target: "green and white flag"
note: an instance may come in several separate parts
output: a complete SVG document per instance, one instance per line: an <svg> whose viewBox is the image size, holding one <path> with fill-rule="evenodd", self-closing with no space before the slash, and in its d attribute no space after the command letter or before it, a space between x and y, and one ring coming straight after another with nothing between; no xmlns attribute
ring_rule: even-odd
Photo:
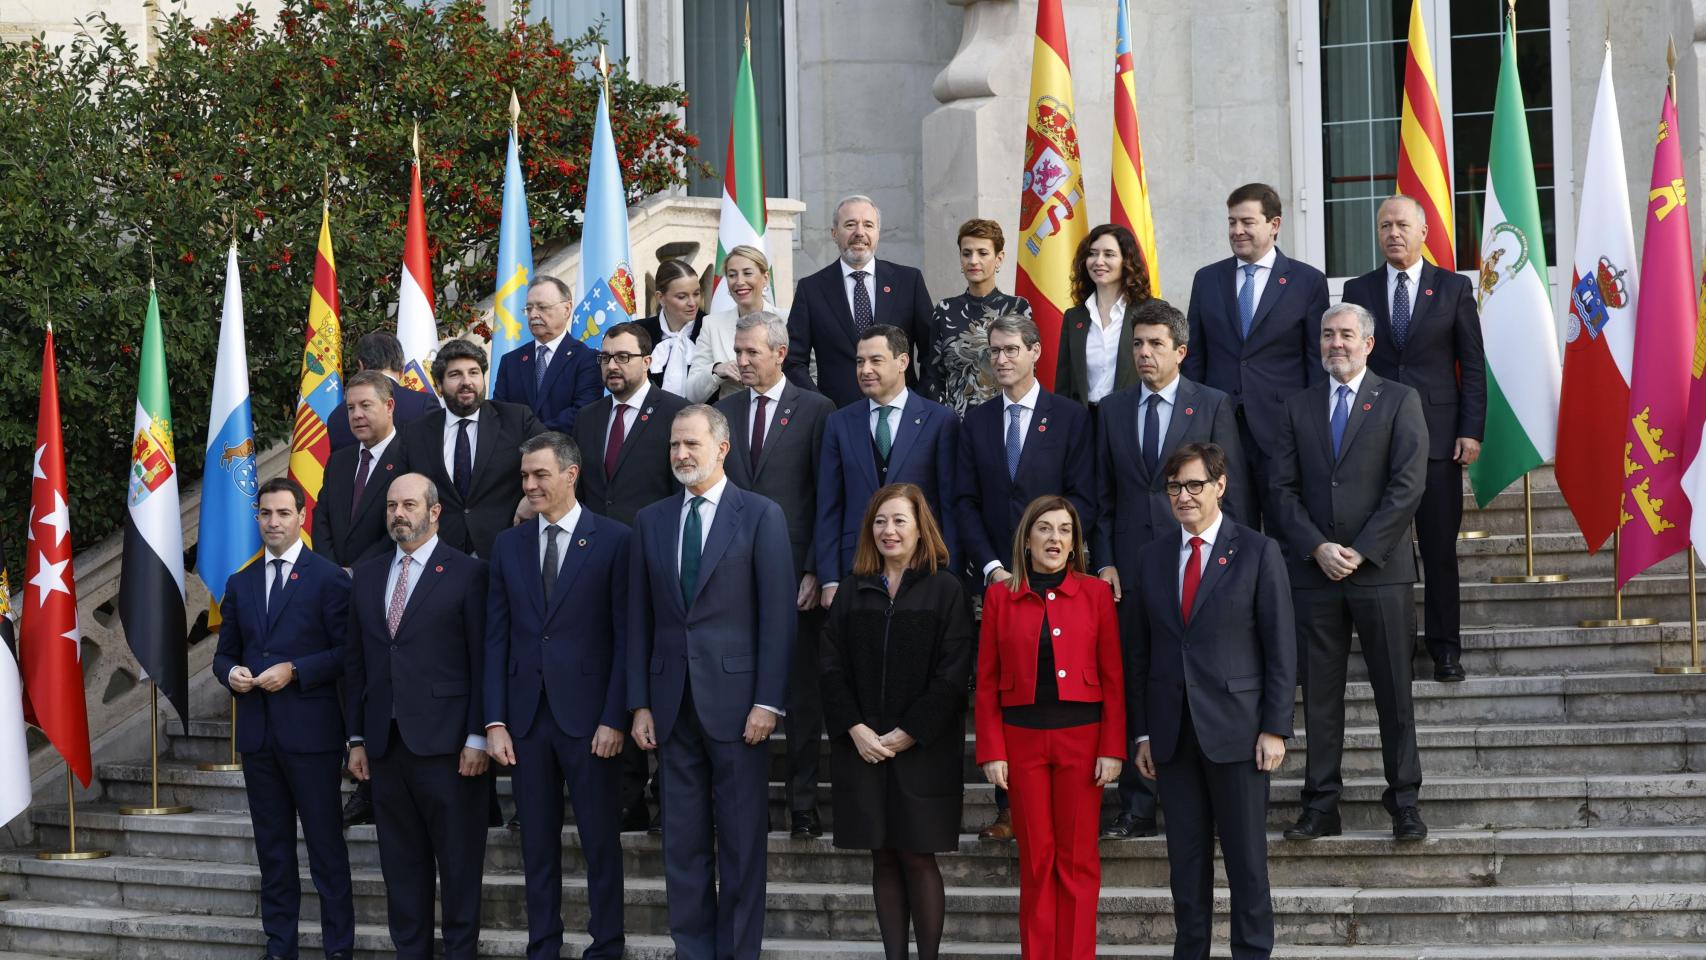
<svg viewBox="0 0 1706 960"><path fill-rule="evenodd" d="M709 313L733 309L735 304L722 277L727 252L740 245L753 246L769 257L766 240L767 217L757 104L750 59L750 37L743 45L736 79L723 173L723 184L714 287Z"/></svg>
<svg viewBox="0 0 1706 960"><path fill-rule="evenodd" d="M1480 458L1468 469L1477 504L1483 506L1524 473L1554 457L1562 370L1547 273L1547 259L1516 56L1514 18L1508 19L1494 112L1485 201L1477 298L1484 344L1487 387L1487 415Z"/></svg>

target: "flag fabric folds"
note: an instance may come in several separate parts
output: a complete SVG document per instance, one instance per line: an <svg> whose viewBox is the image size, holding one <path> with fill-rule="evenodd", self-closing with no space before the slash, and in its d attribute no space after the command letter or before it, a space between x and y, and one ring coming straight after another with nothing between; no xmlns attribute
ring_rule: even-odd
<svg viewBox="0 0 1706 960"><path fill-rule="evenodd" d="M128 491L128 510L124 524L119 610L127 643L145 673L176 711L182 724L189 720L185 591L179 483L169 402L167 368L157 296L151 284L141 348Z"/></svg>
<svg viewBox="0 0 1706 960"><path fill-rule="evenodd" d="M228 251L227 270L209 422L200 511L196 571L211 595L210 628L219 624L218 608L229 578L259 555L262 545L255 518L255 498L259 485L256 467L257 453L252 421L244 329L244 313L236 247L233 243Z"/></svg>
<svg viewBox="0 0 1706 960"><path fill-rule="evenodd" d="M1117 36L1114 93L1114 127L1110 221L1128 227L1135 237L1149 275L1152 296L1161 297L1160 275L1154 223L1146 170L1143 160L1136 93L1128 0L1119 0L1117 12Z"/></svg>
<svg viewBox="0 0 1706 960"><path fill-rule="evenodd" d="M635 280L630 264L627 204L609 118L607 90L601 91L591 151L585 201L576 305L569 329L570 335L591 347L600 346L605 328L632 319L637 309Z"/></svg>
<svg viewBox="0 0 1706 960"><path fill-rule="evenodd" d="M438 345L438 333L433 306L434 298L417 148L417 155L411 167L411 193L409 198L403 263L399 281L399 300L397 310L397 335L402 347L404 359L401 382L402 386L436 395L436 388L430 377L431 362Z"/></svg>
<svg viewBox="0 0 1706 960"><path fill-rule="evenodd" d="M1706 273L1702 274L1697 310L1694 349L1691 354L1689 404L1684 461L1688 465L1684 472L1683 487L1689 500L1691 512L1690 533L1690 548L1705 542L1701 539L1706 533L1706 508L1696 513L1692 509L1697 503L1706 506L1706 464L1702 464L1703 433L1706 429ZM1706 272L1706 261L1701 268Z"/></svg>
<svg viewBox="0 0 1706 960"><path fill-rule="evenodd" d="M737 73L725 158L713 295L709 312L733 309L735 304L723 281L723 266L727 253L738 245L750 245L769 256L766 237L767 217L758 112L750 58L750 37L744 41Z"/></svg>
<svg viewBox="0 0 1706 960"><path fill-rule="evenodd" d="M1635 340L1636 264L1624 158L1613 80L1611 51L1606 47L1587 147L1570 291L1555 467L1557 483L1584 536L1589 552L1598 551L1617 528L1623 487L1623 450Z"/></svg>
<svg viewBox="0 0 1706 960"><path fill-rule="evenodd" d="M1514 19L1507 21L1494 113L1483 218L1478 303L1484 343L1487 387L1487 416L1480 457L1468 470L1476 501L1483 507L1522 474L1552 458L1557 434L1557 414L1562 378L1548 281L1546 252L1516 55Z"/></svg>
<svg viewBox="0 0 1706 960"><path fill-rule="evenodd" d="M1027 112L1027 127L1021 186L1020 230L1015 293L1031 303L1044 348L1036 370L1045 387L1051 390L1063 313L1073 305L1071 293L1072 260L1078 245L1088 233L1079 141L1075 123L1068 48L1060 0L1039 0Z"/></svg>
<svg viewBox="0 0 1706 960"><path fill-rule="evenodd" d="M92 767L82 669L72 541L53 334L50 326L45 339L27 537L24 595L20 611L19 656L31 721L42 730L67 763L72 773L86 787L90 783Z"/></svg>
<svg viewBox="0 0 1706 960"><path fill-rule="evenodd" d="M1455 271L1452 194L1448 156L1434 72L1422 10L1422 0L1413 0L1409 23L1401 115L1397 184L1399 193L1413 197L1424 210L1428 231L1423 251L1424 259L1444 270Z"/></svg>
<svg viewBox="0 0 1706 960"><path fill-rule="evenodd" d="M495 374L488 378L488 396L498 382L495 373L503 356L523 344L528 337L525 308L529 285L533 275L531 235L524 180L519 159L518 134L516 126L512 125L508 145L500 226L496 278L497 288L494 296L490 367ZM512 114L519 110L512 92Z"/></svg>
<svg viewBox="0 0 1706 960"><path fill-rule="evenodd" d="M307 496L302 531L304 541L312 544L312 516L331 451L327 426L335 412L342 407L341 350L342 340L336 274L329 224L329 206L323 206L323 215L316 254L300 374L299 398L296 410L287 475L302 486Z"/></svg>

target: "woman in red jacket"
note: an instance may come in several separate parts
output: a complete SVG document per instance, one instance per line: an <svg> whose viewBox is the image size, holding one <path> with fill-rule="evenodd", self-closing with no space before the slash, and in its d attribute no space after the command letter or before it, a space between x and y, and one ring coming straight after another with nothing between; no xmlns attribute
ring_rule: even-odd
<svg viewBox="0 0 1706 960"><path fill-rule="evenodd" d="M1109 585L1085 572L1084 536L1075 507L1063 496L1043 496L1029 504L1014 536L1013 578L987 587L984 601L976 695L977 760L991 783L1009 790L1020 861L1020 942L1024 958L1094 958L1100 880L1099 815L1104 787L1116 781L1126 751L1122 659L1114 602Z"/></svg>

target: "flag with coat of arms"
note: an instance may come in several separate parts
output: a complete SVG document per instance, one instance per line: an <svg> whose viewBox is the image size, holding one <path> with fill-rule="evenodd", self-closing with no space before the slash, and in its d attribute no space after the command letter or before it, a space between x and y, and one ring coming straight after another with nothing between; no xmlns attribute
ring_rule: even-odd
<svg viewBox="0 0 1706 960"><path fill-rule="evenodd" d="M600 95L590 159L585 201L577 292L579 296L570 325L569 335L595 349L601 344L603 331L615 324L631 320L636 310L636 287L631 265L626 197L610 124L607 81ZM601 51L599 64L601 72L608 73L608 66Z"/></svg>

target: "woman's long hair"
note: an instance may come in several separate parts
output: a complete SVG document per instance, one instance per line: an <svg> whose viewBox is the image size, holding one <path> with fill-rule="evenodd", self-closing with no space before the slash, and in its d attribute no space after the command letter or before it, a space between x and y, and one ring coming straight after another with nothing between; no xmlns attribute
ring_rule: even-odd
<svg viewBox="0 0 1706 960"><path fill-rule="evenodd" d="M911 504L918 528L918 542L907 568L928 574L947 567L949 552L937 522L920 487L911 483L895 483L884 486L875 493L866 508L853 564L853 574L860 576L879 576L883 571L883 557L877 547L873 530L875 517L881 505L892 499L905 499Z"/></svg>
<svg viewBox="0 0 1706 960"><path fill-rule="evenodd" d="M1068 498L1057 495L1044 495L1033 500L1027 507L1015 532L1012 548L1011 578L1007 582L1010 590L1016 594L1028 590L1029 556L1028 542L1032 528L1043 514L1054 511L1066 511L1070 518L1073 530L1066 569L1082 574L1086 572L1085 535L1077 509Z"/></svg>
<svg viewBox="0 0 1706 960"><path fill-rule="evenodd" d="M1083 304L1095 295L1096 286L1086 266L1092 243L1104 236L1113 236L1120 250L1122 263L1120 283L1127 310L1134 308L1137 303L1152 296L1150 277L1133 233L1125 226L1106 222L1092 229L1077 248L1072 268L1072 296L1075 304Z"/></svg>

